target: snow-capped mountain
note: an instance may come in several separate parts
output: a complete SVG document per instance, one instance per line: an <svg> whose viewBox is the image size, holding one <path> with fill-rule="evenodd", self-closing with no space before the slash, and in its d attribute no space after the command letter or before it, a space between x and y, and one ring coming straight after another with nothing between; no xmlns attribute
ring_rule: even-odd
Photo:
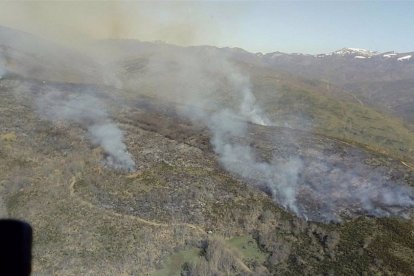
<svg viewBox="0 0 414 276"><path fill-rule="evenodd" d="M352 58L361 60L374 58L378 60L386 60L390 61L395 60L403 62L410 61L414 53L396 53L395 51L381 52L375 51L359 48L343 48L333 52L329 54L316 55L319 57L330 56L334 55L337 56Z"/></svg>
<svg viewBox="0 0 414 276"><path fill-rule="evenodd" d="M345 56L349 55L368 58L380 54L376 51L375 51L359 48L342 48L342 49L335 51L331 54L336 55Z"/></svg>
<svg viewBox="0 0 414 276"><path fill-rule="evenodd" d="M359 48L344 48L328 53L324 53L313 55L307 54L289 53L285 53L277 51L271 53L256 55L256 56L260 57L265 61L298 57L303 58L303 57L308 58L329 59L328 60L332 59L332 58L336 60L340 59L347 60L352 60L354 59L363 61L366 60L373 60L380 61L378 60L391 61L398 61L402 62L413 61L414 52L404 53L398 53L394 51L382 52L367 49Z"/></svg>

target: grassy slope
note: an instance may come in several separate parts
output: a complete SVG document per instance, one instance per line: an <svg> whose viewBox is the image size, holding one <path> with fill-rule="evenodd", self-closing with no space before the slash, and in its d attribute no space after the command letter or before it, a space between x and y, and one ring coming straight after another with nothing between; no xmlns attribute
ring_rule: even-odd
<svg viewBox="0 0 414 276"><path fill-rule="evenodd" d="M273 121L283 126L287 124L292 127L306 130L342 140L346 142L358 144L371 150L387 154L400 159L413 161L412 157L414 152L414 134L404 123L400 118L390 115L386 111L380 112L377 108L365 105L357 98L347 93L335 86L322 81L306 79L289 74L256 65L238 62L237 66L250 77L253 91L260 105ZM239 99L235 98L230 87L223 86L221 93L213 96L220 102L237 107ZM156 97L157 88L156 83L149 82L144 84L138 89L138 93L149 96ZM145 70L146 58L128 62L140 69L137 72L133 71L129 72L128 78L135 79L134 75L138 76ZM135 93L134 86L130 90Z"/></svg>
<svg viewBox="0 0 414 276"><path fill-rule="evenodd" d="M257 245L256 241L249 235L239 236L224 241L224 247L229 250L234 251L237 255L241 256L242 262L249 264L256 262L261 264L265 262L268 255L260 250ZM175 275L179 276L182 270L183 266L187 263L198 263L202 258L203 253L201 249L197 248L188 249L179 251L168 258L165 263L163 268L155 272L154 276Z"/></svg>
<svg viewBox="0 0 414 276"><path fill-rule="evenodd" d="M343 93L336 88L319 81L309 81L263 68L256 68L253 70L249 69L253 85L253 90L264 109L271 116L273 120L282 124L288 122L292 127L310 130L328 136L340 139L347 142L361 144L369 149L387 154L402 159L413 161L412 157L414 152L414 133L405 127L401 119L378 111L373 108L362 104L355 99Z"/></svg>

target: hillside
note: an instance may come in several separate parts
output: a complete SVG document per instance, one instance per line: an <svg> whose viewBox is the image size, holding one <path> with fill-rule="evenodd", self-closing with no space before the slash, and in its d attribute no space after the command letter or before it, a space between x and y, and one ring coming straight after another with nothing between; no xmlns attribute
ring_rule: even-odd
<svg viewBox="0 0 414 276"><path fill-rule="evenodd" d="M378 108L384 108L390 113L403 119L411 124L411 129L413 129L414 115L412 105L414 81L413 79L402 79L404 80L388 81L367 82L357 83L353 83L345 85L345 89L352 91L356 91L364 98L366 102L370 103Z"/></svg>
<svg viewBox="0 0 414 276"><path fill-rule="evenodd" d="M413 81L414 71L414 65L413 52L403 53L397 53L393 51L381 53L363 49L351 48L345 48L328 54L311 55L297 54L289 54L278 52L270 53L263 55L257 55L246 52L241 53L236 50L231 51L231 56L238 60L252 62L284 72L316 81L321 80L330 85L335 85L344 90L366 104L375 108L381 112L387 112L401 118L412 125L414 121L411 110L407 106L413 106L414 93L413 86L408 85ZM395 101L401 101L396 104Z"/></svg>
<svg viewBox="0 0 414 276"><path fill-rule="evenodd" d="M96 69L97 65L94 60L78 51L50 41L35 36L31 34L0 26L0 54L2 58L0 61L0 65L4 63L8 73L15 73L30 78L34 78L47 81L76 82L97 82L100 77Z"/></svg>
<svg viewBox="0 0 414 276"><path fill-rule="evenodd" d="M4 73L0 79L0 216L25 219L34 226L33 272L37 274L136 275L303 275L414 274L414 246L412 209L414 205L414 137L400 119L372 108L335 86L322 80L311 80L257 63L232 59L227 49L204 47L179 47L166 44L114 40L90 45L73 61L51 54L40 64L29 51L26 57L4 48L1 41ZM85 62L86 74L76 68L80 61Z"/></svg>
<svg viewBox="0 0 414 276"><path fill-rule="evenodd" d="M372 106L361 101L360 99L370 99L364 94L358 94L358 98L336 86L323 81L306 79L280 70L271 69L266 66L236 61L235 64L241 68L242 72L249 76L254 94L259 104L272 121L283 126L315 132L347 141L361 144L375 151L383 152L402 159L411 160L414 147L414 133L409 129L401 118L410 114L409 108L402 109L395 104L391 104L391 95L387 100L381 101L371 100L377 104ZM178 85L170 80L174 75L178 80L182 77L177 69L184 65L176 58L172 59L171 55L189 59L196 55L218 56L225 59L228 54L222 54L218 48L190 48L188 53L186 48L170 47L164 44L152 47L138 42L129 41L125 43L121 41L118 45L121 53L128 53L135 49L134 55L128 54L111 63L110 67L115 69L124 86L141 94L159 97L156 91L160 85L148 76L147 71L151 70L155 59L164 68L157 68L155 74L169 74L167 82L174 86ZM211 92L208 97L232 107L238 100L227 96L232 93L224 94ZM396 110L400 110L399 117L390 115L389 108L380 112L381 102L387 102ZM404 106L409 106L411 98L408 89L403 98L403 90L400 94L392 98L404 102ZM161 96L174 95L170 100L175 101L175 91ZM221 87L222 91L231 92L229 87ZM110 45L116 45L116 41L111 41Z"/></svg>

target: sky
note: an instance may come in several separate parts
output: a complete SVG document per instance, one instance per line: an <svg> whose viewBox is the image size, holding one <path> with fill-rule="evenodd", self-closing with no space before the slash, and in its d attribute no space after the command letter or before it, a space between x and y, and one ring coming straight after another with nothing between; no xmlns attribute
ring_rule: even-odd
<svg viewBox="0 0 414 276"><path fill-rule="evenodd" d="M127 38L148 41L158 40L179 45L212 45L222 47L239 47L252 52L297 52L314 54L330 52L345 47L365 48L382 52L392 50L403 52L414 50L414 36L412 30L414 23L414 1L288 1L166 1L160 2L148 1L144 2L130 1L126 2L116 1L32 1L28 2L2 1L0 5L0 24L66 43L78 43L93 39L112 38Z"/></svg>

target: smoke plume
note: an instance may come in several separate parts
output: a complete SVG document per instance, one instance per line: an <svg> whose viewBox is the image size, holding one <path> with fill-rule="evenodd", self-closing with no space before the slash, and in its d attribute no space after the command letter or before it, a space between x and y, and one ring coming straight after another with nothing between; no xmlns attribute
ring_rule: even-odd
<svg viewBox="0 0 414 276"><path fill-rule="evenodd" d="M105 40L91 46L100 55L92 55L85 50L84 54L96 62L91 64L84 58L75 59L76 53L58 50L56 45L47 47L42 43L34 43L35 38L22 35L25 43L20 39L8 48L8 58L12 57L22 62L13 62L15 72L35 78L78 83L86 79L94 83L98 78L101 83L129 91L128 97L153 96L169 102L177 108L178 113L190 120L207 126L212 134L211 143L221 165L231 173L269 193L275 202L301 217L321 221L338 221L349 212L353 214L367 214L375 216L409 216L409 208L414 206L414 191L404 183L391 178L379 168L372 168L360 162L352 165L342 166L346 157L334 154L327 154L321 148L313 154L303 154L298 151L280 156L277 151L268 154L270 158L263 158L262 153L250 145L249 134L252 124L270 128L285 123L266 117L266 110L261 108L263 100L258 91L254 91L247 73L237 64L232 62L222 50L211 47L178 47L162 44L140 44L136 42L115 41L113 47L105 48ZM38 112L47 119L53 121L65 121L75 123L86 129L91 142L102 147L106 154L106 164L115 168L133 170L135 164L123 141L123 133L111 119L102 96L88 91L53 91L46 92L36 100ZM294 145L296 137L292 136L279 138L275 133L275 145L283 138ZM0 56L0 74L10 68L3 68ZM34 55L45 61L42 68ZM123 97L114 93L113 99ZM11 39L5 39L2 43L10 43ZM41 56L32 53L41 51ZM10 30L3 30L4 35Z"/></svg>
<svg viewBox="0 0 414 276"><path fill-rule="evenodd" d="M126 146L123 142L123 133L110 118L102 101L92 95L72 93L66 94L59 91L52 91L39 98L37 102L37 109L46 119L54 121L64 121L76 123L87 129L90 140L95 144L101 146L107 155L106 160L106 164L116 169L121 169L131 171L135 170L135 164L131 156L128 152Z"/></svg>
<svg viewBox="0 0 414 276"><path fill-rule="evenodd" d="M12 91L16 94L28 92L25 96L33 97L38 95L34 101L37 112L45 118L52 121L63 121L75 123L87 129L89 138L93 143L102 147L106 156L106 164L116 169L133 170L135 165L123 142L123 133L111 119L103 99L111 96L104 93L98 93L99 88L93 88L89 89L79 83L90 82L104 82L107 78L109 82L114 83L109 74L96 64L93 58L74 50L23 32L0 26L0 79L6 71L31 79L41 80L42 85L33 85L32 90L42 93L33 93L22 87L18 87ZM67 89L59 90L59 86L48 85L49 81L65 83ZM79 85L66 84L75 82ZM85 87L80 89L75 87Z"/></svg>
<svg viewBox="0 0 414 276"><path fill-rule="evenodd" d="M0 80L6 72L6 64L2 53L0 50Z"/></svg>
<svg viewBox="0 0 414 276"><path fill-rule="evenodd" d="M366 214L381 217L394 215L408 217L410 213L410 208L414 206L414 189L402 183L385 178L386 172L375 169L363 164L355 164L348 167L335 166L335 160L329 160L341 156L321 156L317 159L292 155L286 158L281 158L276 155L269 161L259 161L257 154L251 146L245 143L237 142L237 138L247 137L247 121L266 126L272 124L268 118L264 116L259 106L255 103L255 99L249 88L248 81L234 83L241 85L235 90L240 92L242 99L238 115L226 110L214 113L207 122L209 127L213 134L211 142L224 168L250 182L266 189L277 203L302 218L320 221L341 221L343 216ZM289 137L293 143L295 138ZM240 116L246 120L240 121Z"/></svg>
<svg viewBox="0 0 414 276"><path fill-rule="evenodd" d="M403 183L390 179L386 172L364 165L361 158L356 164L341 165L338 161L346 158L334 153L326 154L320 150L313 154L304 155L297 152L281 157L275 152L270 160L263 160L258 152L247 142L250 123L266 126L283 125L283 122L271 121L261 108L252 90L249 78L223 55L214 50L204 49L203 56L187 49L186 54L179 50L151 58L144 72L140 72L133 84L137 87L145 87L161 98L171 100L180 99L180 104L185 103L192 108L181 108L181 115L207 126L212 133L211 144L222 166L229 172L266 191L277 204L305 219L320 221L341 221L343 217L365 214L379 217L396 215L407 217L414 204L414 190ZM295 136L283 137L287 143L295 144Z"/></svg>

